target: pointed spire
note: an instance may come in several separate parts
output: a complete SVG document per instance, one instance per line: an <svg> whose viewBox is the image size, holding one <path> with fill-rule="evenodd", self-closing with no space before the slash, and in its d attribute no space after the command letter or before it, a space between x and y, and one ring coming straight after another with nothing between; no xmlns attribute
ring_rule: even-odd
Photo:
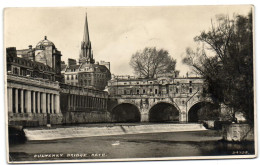
<svg viewBox="0 0 260 165"><path fill-rule="evenodd" d="M88 23L87 17L87 13L86 12L85 23L84 29L83 42L85 42L86 44L90 41L89 36Z"/></svg>
<svg viewBox="0 0 260 165"><path fill-rule="evenodd" d="M93 63L96 61L93 58L93 54L90 40L89 35L88 22L87 18L87 14L86 12L85 24L84 29L83 40L81 44L81 49L80 58L79 62L81 63L85 63L85 62L89 63Z"/></svg>

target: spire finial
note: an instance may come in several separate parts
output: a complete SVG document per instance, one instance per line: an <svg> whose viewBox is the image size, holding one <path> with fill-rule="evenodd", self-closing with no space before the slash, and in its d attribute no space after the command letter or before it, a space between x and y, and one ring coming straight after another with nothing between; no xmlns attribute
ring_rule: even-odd
<svg viewBox="0 0 260 165"><path fill-rule="evenodd" d="M47 36L46 37L45 35L44 40L47 40Z"/></svg>

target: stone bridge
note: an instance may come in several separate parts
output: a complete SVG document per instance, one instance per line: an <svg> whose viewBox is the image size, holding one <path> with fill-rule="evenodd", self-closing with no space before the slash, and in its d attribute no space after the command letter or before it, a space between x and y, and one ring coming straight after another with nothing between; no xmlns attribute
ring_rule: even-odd
<svg viewBox="0 0 260 165"><path fill-rule="evenodd" d="M126 118L130 120L128 121L145 122L171 121L182 122L198 122L198 110L204 106L209 105L213 105L212 100L208 97L203 97L200 91L195 92L197 93L185 94L177 94L169 95L171 94L157 95L125 95L110 97L110 103L109 110L114 118L114 120L117 120L115 116L121 115L121 118ZM120 120L124 121L123 119Z"/></svg>

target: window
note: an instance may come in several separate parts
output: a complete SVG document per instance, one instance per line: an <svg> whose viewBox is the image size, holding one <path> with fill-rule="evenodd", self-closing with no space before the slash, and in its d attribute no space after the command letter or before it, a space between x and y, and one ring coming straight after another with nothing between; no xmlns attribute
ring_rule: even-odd
<svg viewBox="0 0 260 165"><path fill-rule="evenodd" d="M71 76L71 80L75 79L74 78L72 74Z"/></svg>
<svg viewBox="0 0 260 165"><path fill-rule="evenodd" d="M155 93L156 95L158 91L156 90L158 89L155 89Z"/></svg>
<svg viewBox="0 0 260 165"><path fill-rule="evenodd" d="M76 74L75 77L76 80L78 78Z"/></svg>
<svg viewBox="0 0 260 165"><path fill-rule="evenodd" d="M69 75L67 75L67 80L69 80Z"/></svg>
<svg viewBox="0 0 260 165"><path fill-rule="evenodd" d="M152 84L152 82L149 83Z"/></svg>
<svg viewBox="0 0 260 165"><path fill-rule="evenodd" d="M137 90L137 94L139 94L139 90Z"/></svg>
<svg viewBox="0 0 260 165"><path fill-rule="evenodd" d="M192 85L192 81L189 81L190 85L191 87Z"/></svg>
<svg viewBox="0 0 260 165"><path fill-rule="evenodd" d="M178 93L178 88L176 88L176 93Z"/></svg>
<svg viewBox="0 0 260 165"><path fill-rule="evenodd" d="M143 94L145 94L145 89L143 89Z"/></svg>
<svg viewBox="0 0 260 165"><path fill-rule="evenodd" d="M150 89L150 92L152 92L152 89Z"/></svg>
<svg viewBox="0 0 260 165"><path fill-rule="evenodd" d="M191 89L190 87L189 92L192 93L192 88Z"/></svg>

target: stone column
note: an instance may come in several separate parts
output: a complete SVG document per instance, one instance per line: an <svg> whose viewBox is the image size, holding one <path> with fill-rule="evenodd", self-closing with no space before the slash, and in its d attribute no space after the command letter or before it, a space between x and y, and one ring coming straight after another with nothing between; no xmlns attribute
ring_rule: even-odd
<svg viewBox="0 0 260 165"><path fill-rule="evenodd" d="M77 108L78 104L78 98L76 94L75 96L75 105Z"/></svg>
<svg viewBox="0 0 260 165"><path fill-rule="evenodd" d="M56 113L60 113L60 95L56 94L58 95L55 95L55 105Z"/></svg>
<svg viewBox="0 0 260 165"><path fill-rule="evenodd" d="M73 93L72 98L72 106L74 110L75 104L75 95Z"/></svg>
<svg viewBox="0 0 260 165"><path fill-rule="evenodd" d="M92 96L91 99L90 107L93 108L94 100L94 98Z"/></svg>
<svg viewBox="0 0 260 165"><path fill-rule="evenodd" d="M15 113L18 113L18 89L16 87L15 92Z"/></svg>
<svg viewBox="0 0 260 165"><path fill-rule="evenodd" d="M79 96L80 98L80 106L83 107L83 96Z"/></svg>
<svg viewBox="0 0 260 165"><path fill-rule="evenodd" d="M52 112L53 113L55 113L55 109L54 106L55 102L54 101L54 94L51 94L51 102L52 108L51 106Z"/></svg>
<svg viewBox="0 0 260 165"><path fill-rule="evenodd" d="M69 109L71 105L70 98L70 94L68 94L67 98L68 96L68 107Z"/></svg>
<svg viewBox="0 0 260 165"><path fill-rule="evenodd" d="M105 100L106 99L102 98L102 109L105 109Z"/></svg>
<svg viewBox="0 0 260 165"><path fill-rule="evenodd" d="M75 96L73 95L71 95L71 99L72 103L71 103L73 110L75 106Z"/></svg>
<svg viewBox="0 0 260 165"><path fill-rule="evenodd" d="M20 96L20 101L21 105L20 103L21 109L21 113L24 113L24 91L25 90L21 89Z"/></svg>
<svg viewBox="0 0 260 165"><path fill-rule="evenodd" d="M69 94L70 106L71 107L73 107L73 95Z"/></svg>
<svg viewBox="0 0 260 165"><path fill-rule="evenodd" d="M89 108L89 96L86 96L86 107Z"/></svg>
<svg viewBox="0 0 260 165"><path fill-rule="evenodd" d="M42 113L46 113L46 93L41 93L41 105Z"/></svg>
<svg viewBox="0 0 260 165"><path fill-rule="evenodd" d="M7 89L7 94L8 94L7 98L8 104L8 111L9 113L13 112L13 98L12 93L13 95L12 89L13 88L9 87Z"/></svg>
<svg viewBox="0 0 260 165"><path fill-rule="evenodd" d="M38 113L40 113L41 105L41 99L40 101L41 97L40 96L40 92L37 92L37 96L38 94L37 99L37 105Z"/></svg>
<svg viewBox="0 0 260 165"><path fill-rule="evenodd" d="M31 91L27 90L26 91L25 95L26 93L25 98L25 103L26 111L27 113L31 113L31 108L32 110L31 104L31 100L32 102L31 97Z"/></svg>
<svg viewBox="0 0 260 165"><path fill-rule="evenodd" d="M79 97L80 96L76 95L76 105L78 108L79 104Z"/></svg>
<svg viewBox="0 0 260 165"><path fill-rule="evenodd" d="M41 111L41 93L39 92L37 92L37 105L38 113L42 112Z"/></svg>
<svg viewBox="0 0 260 165"><path fill-rule="evenodd" d="M95 104L95 97L92 97L92 103L91 107L94 108Z"/></svg>
<svg viewBox="0 0 260 165"><path fill-rule="evenodd" d="M86 108L88 107L88 103L87 105L88 101L87 103L88 99L87 96L84 96L85 109Z"/></svg>
<svg viewBox="0 0 260 165"><path fill-rule="evenodd" d="M33 101L32 99L33 103L33 107L32 110L33 108L33 113L36 113L36 102L35 91L32 91L33 97Z"/></svg>
<svg viewBox="0 0 260 165"><path fill-rule="evenodd" d="M49 93L45 94L47 95L47 104L46 102L47 106L47 112L50 113L50 94Z"/></svg>
<svg viewBox="0 0 260 165"><path fill-rule="evenodd" d="M79 94L77 97L78 108L79 107L81 107L81 103L79 102L81 102L81 98Z"/></svg>

